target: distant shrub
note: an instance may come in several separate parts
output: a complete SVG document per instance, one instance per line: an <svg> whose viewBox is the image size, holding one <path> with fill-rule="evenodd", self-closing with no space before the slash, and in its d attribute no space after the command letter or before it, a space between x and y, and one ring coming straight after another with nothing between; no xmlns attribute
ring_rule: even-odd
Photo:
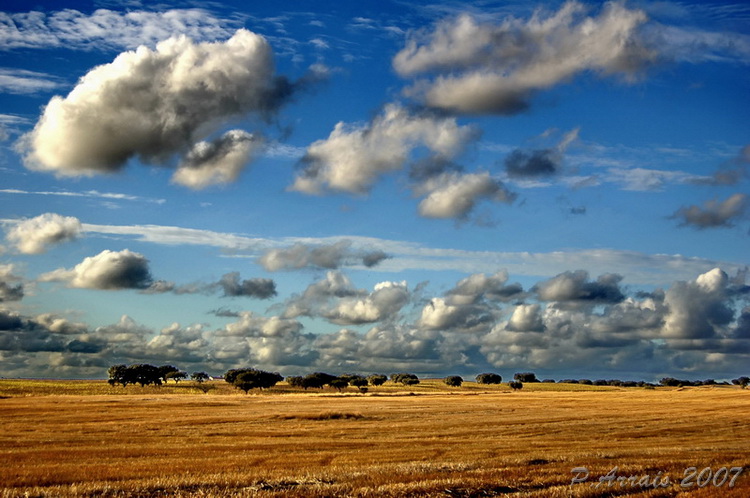
<svg viewBox="0 0 750 498"><path fill-rule="evenodd" d="M733 385L737 385L744 389L749 385L750 385L750 378L746 376L741 376L731 381Z"/></svg>
<svg viewBox="0 0 750 498"><path fill-rule="evenodd" d="M476 376L475 379L477 383L486 385L493 384L499 384L502 382L502 378L499 374L493 373L481 373Z"/></svg>
<svg viewBox="0 0 750 498"><path fill-rule="evenodd" d="M512 381L508 384L511 389L515 391L517 390L521 390L523 387L523 383L519 381Z"/></svg>
<svg viewBox="0 0 750 498"><path fill-rule="evenodd" d="M463 378L459 376L449 376L444 379L444 383L449 386L452 387L461 387L461 386L463 382Z"/></svg>
<svg viewBox="0 0 750 498"><path fill-rule="evenodd" d="M593 383L591 380L587 379L579 379L578 383L584 385L593 385Z"/></svg>
<svg viewBox="0 0 750 498"><path fill-rule="evenodd" d="M663 386L676 387L680 387L683 385L683 381L680 380L675 378L669 377L665 377L660 380L660 384Z"/></svg>
<svg viewBox="0 0 750 498"><path fill-rule="evenodd" d="M544 383L556 383L555 379L548 378L550 379L545 379L540 382Z"/></svg>

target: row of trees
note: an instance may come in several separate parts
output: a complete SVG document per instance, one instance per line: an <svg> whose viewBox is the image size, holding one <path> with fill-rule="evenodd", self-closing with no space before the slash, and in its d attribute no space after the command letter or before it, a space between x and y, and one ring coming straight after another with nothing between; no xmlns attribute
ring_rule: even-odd
<svg viewBox="0 0 750 498"><path fill-rule="evenodd" d="M152 385L159 386L172 379L176 384L189 378L200 385L211 378L206 372L194 372L190 375L172 365L155 366L148 364L112 365L108 370L110 386L120 384L124 387L129 384ZM339 390L352 386L357 388L362 392L367 392L368 386L380 386L388 380L388 376L381 374L373 374L365 377L357 374L346 374L337 376L321 372L315 372L304 376L291 376L286 379L290 386L306 389L321 389L327 386ZM284 380L283 376L277 372L272 373L252 368L229 369L224 375L225 381L246 392L255 389L267 389ZM641 381L571 379L562 379L559 383L625 387L652 387L657 385ZM556 383L554 379L538 380L534 372L523 372L514 374L513 380L507 384L514 390L522 389L524 383ZM694 381L665 377L658 383L663 386L730 385L726 382L719 383L711 379ZM419 384L420 380L416 374L402 372L391 374L390 381L407 386ZM496 373L481 373L474 378L478 384L490 385L502 383L502 376ZM464 381L461 376L451 375L443 379L445 384L452 387L461 387ZM731 380L732 384L745 388L750 384L750 377L743 376Z"/></svg>
<svg viewBox="0 0 750 498"><path fill-rule="evenodd" d="M321 389L327 386L340 391L345 388L351 386L358 388L362 393L367 392L369 385L380 386L387 381L388 377L382 374L373 374L366 377L358 374L346 374L337 376L322 372L316 372L303 376L290 376L285 379L290 386L306 389ZM255 388L262 389L272 387L285 378L278 373L273 373L251 368L233 369L226 372L224 376L225 381L242 390L246 393ZM414 385L420 382L417 375L408 373L397 373L390 376L391 381L405 385Z"/></svg>
<svg viewBox="0 0 750 498"><path fill-rule="evenodd" d="M493 373L483 373L476 376L475 380L478 384L493 385L502 384L502 378L499 374ZM463 378L459 376L453 375L454 376L449 376L444 379L445 384L452 387L460 387L463 383ZM516 374L515 380L508 383L509 386L514 390L519 390L523 388L523 383L517 378L527 374Z"/></svg>
<svg viewBox="0 0 750 498"><path fill-rule="evenodd" d="M170 380L174 380L177 384L180 381L188 378L187 372L181 371L172 365L168 365L156 366L148 364L135 364L129 365L122 364L111 366L108 370L109 384L113 386L119 384L125 387L129 384L140 384L141 386L152 385L160 386ZM200 384L210 379L210 376L204 372L193 372L189 377L194 381Z"/></svg>

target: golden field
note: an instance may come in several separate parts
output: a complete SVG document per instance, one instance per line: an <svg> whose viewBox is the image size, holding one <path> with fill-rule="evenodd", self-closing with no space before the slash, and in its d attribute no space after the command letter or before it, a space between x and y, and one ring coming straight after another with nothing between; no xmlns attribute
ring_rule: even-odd
<svg viewBox="0 0 750 498"><path fill-rule="evenodd" d="M537 497L598 496L688 496L693 497L750 496L750 391L731 386L641 389L551 384L527 384L521 392L511 392L506 385L487 387L468 382L461 388L449 388L440 381L425 381L409 389L389 383L361 396L353 388L342 393L332 390L302 392L282 384L261 393L245 395L221 381L210 382L205 394L188 382L160 387L111 387L102 381L46 381L0 380L0 497L31 496L188 496L211 497L250 496L528 496ZM589 475L587 482L571 485L573 467L587 467ZM691 489L679 485L688 467L696 467ZM614 470L616 476L632 480L608 483L598 480ZM728 484L738 472L731 467L744 468L731 489Z"/></svg>

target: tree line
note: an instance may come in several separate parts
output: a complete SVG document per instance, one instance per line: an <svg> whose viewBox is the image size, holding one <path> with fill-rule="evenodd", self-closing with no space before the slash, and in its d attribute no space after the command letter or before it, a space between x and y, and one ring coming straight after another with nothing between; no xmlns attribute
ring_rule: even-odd
<svg viewBox="0 0 750 498"><path fill-rule="evenodd" d="M108 381L111 386L120 384L124 387L130 384L140 384L142 388L147 385L153 385L160 386L165 383L170 379L177 383L188 378L187 372L182 371L172 365L168 365L156 366L148 364L134 364L130 365L120 364L109 367L108 372L109 377ZM200 384L210 379L210 377L205 371L190 373L190 379Z"/></svg>
<svg viewBox="0 0 750 498"><path fill-rule="evenodd" d="M389 378L383 374L373 374L366 376L355 374L332 375L324 372L315 372L302 376L290 376L285 379L279 372L269 372L254 368L229 369L222 377L226 382L247 393L254 389L269 389L284 380L291 386L305 389L321 389L329 387L340 391L350 386L358 388L360 392L366 393L369 386L382 386ZM131 384L160 386L171 379L176 383L189 378L200 386L211 377L205 372L194 372L189 375L172 365L157 366L146 364L121 365L112 365L108 370L110 386L120 384L124 387ZM640 381L631 381L596 379L563 379L558 383L623 387L655 387L657 384ZM554 379L539 380L534 372L520 372L514 374L513 380L507 383L512 390L519 390L523 388L524 383L557 383ZM670 377L661 378L658 385L680 387L685 386L720 385L729 385L729 382L717 382L712 379L700 381L682 380ZM421 383L417 374L402 372L390 374L391 381L408 387ZM479 374L475 378L476 383L485 385L501 384L503 379L499 374L488 372ZM457 375L449 375L442 380L450 387L461 387L465 379ZM750 378L745 376L732 379L731 384L746 388L750 383Z"/></svg>

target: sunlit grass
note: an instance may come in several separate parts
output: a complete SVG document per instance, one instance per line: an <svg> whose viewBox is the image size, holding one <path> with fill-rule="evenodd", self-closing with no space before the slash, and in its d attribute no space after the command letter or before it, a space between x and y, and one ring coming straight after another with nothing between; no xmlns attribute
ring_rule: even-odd
<svg viewBox="0 0 750 498"><path fill-rule="evenodd" d="M409 387L387 385L362 395L353 389L340 393L334 390L295 390L283 384L259 394L246 395L222 381L212 382L214 389L204 394L187 383L160 387L112 387L101 381L1 381L0 418L0 497L41 496L485 496L509 493L521 496L676 496L682 491L678 484L686 467L750 467L747 443L750 391L733 388L639 389L574 385L533 384L516 393L504 386L480 386L466 382L462 388L450 388L436 380ZM621 475L666 474L675 482L666 489L594 489L584 483L570 487L572 467L587 466L593 482L617 465ZM689 497L749 496L750 478L742 474L733 490L711 486L690 491Z"/></svg>

